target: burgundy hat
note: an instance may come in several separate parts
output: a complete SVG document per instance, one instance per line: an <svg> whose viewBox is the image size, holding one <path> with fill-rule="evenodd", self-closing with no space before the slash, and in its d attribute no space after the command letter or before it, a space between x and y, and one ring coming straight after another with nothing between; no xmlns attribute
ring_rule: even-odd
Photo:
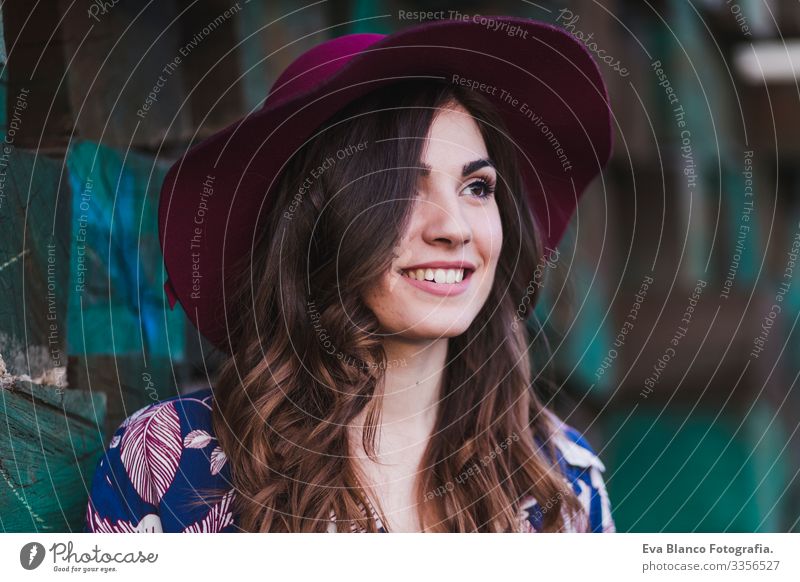
<svg viewBox="0 0 800 582"><path fill-rule="evenodd" d="M171 309L179 300L190 320L208 340L225 352L230 352L224 302L233 290L230 286L235 261L250 252L256 231L270 207L270 193L285 162L322 124L355 98L403 79L435 78L470 87L490 99L503 117L519 154L518 163L525 183L527 198L546 242L552 249L558 243L585 187L600 172L610 156L612 139L611 118L606 89L596 64L583 44L560 28L526 18L481 16L465 20L432 21L390 34L351 34L325 41L297 57L277 79L262 107L188 150L169 170L161 190L159 205L159 236L168 278L164 286Z"/></svg>

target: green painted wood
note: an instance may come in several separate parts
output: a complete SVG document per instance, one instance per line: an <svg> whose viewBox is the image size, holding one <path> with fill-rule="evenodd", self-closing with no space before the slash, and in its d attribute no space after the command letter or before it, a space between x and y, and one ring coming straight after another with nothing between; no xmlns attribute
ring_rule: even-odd
<svg viewBox="0 0 800 582"><path fill-rule="evenodd" d="M143 353L156 357L169 357L177 361L183 359L186 317L179 305L173 310L167 309L163 287L165 275L158 237L157 205L159 192L168 164L148 156L121 151L88 141L76 141L71 145L67 159L73 206L72 245L73 266L68 290L69 302L68 348L70 355L85 355Z"/></svg>
<svg viewBox="0 0 800 582"><path fill-rule="evenodd" d="M753 456L751 461L757 481L752 493L762 519L761 527L763 531L787 531L798 516L789 511L788 497L790 476L787 471L792 465L785 445L789 444L789 433L784 425L783 418L772 407L762 403L756 403L748 416L743 430L748 441L752 443Z"/></svg>
<svg viewBox="0 0 800 582"><path fill-rule="evenodd" d="M106 394L54 388L20 381L8 388L0 390L0 510L3 532L58 532L81 531L94 468L104 449L104 435L98 427L103 425L106 407Z"/></svg>
<svg viewBox="0 0 800 582"><path fill-rule="evenodd" d="M5 45L5 37L3 20L2 15L2 11L0 8L0 61L5 65L7 55Z"/></svg>
<svg viewBox="0 0 800 582"><path fill-rule="evenodd" d="M238 35L238 50L241 60L241 78L242 95L245 111L257 110L265 99L269 92L270 86L279 72L271 70L269 58L265 60L265 55L269 54L268 45L269 36L265 32L276 25L269 25L270 20L267 3L251 2L242 6L242 16L236 22L236 31Z"/></svg>
<svg viewBox="0 0 800 582"><path fill-rule="evenodd" d="M535 317L546 326L549 343L552 350L553 362L560 376L579 389L583 395L594 385L593 391L599 394L610 390L614 385L614 378L610 374L597 377L596 373L612 345L615 321L609 306L606 286L608 281L601 274L595 275L596 264L587 250L591 243L581 242L575 254L577 230L573 223L556 249L546 250L545 258L540 260L542 276L537 278L541 298L535 309ZM594 233L582 234L583 241L591 241Z"/></svg>
<svg viewBox="0 0 800 582"><path fill-rule="evenodd" d="M755 532L780 531L778 517L791 511L789 497L779 495L786 484L780 450L786 438L779 425L769 428L764 425L759 430L751 425L763 422L764 412L756 414L736 433L738 423L725 413L714 422L715 413L686 414L679 410L650 411L639 408L626 422L627 412L616 413L605 424L603 434L615 435L613 440L605 444L602 456L607 467L606 479L618 530L625 532ZM767 515L771 507L776 515Z"/></svg>
<svg viewBox="0 0 800 582"><path fill-rule="evenodd" d="M333 24L347 21L347 10L339 0L301 6L285 0L279 2L258 2L240 3L242 9L235 19L236 45L240 62L239 69L242 98L242 105L247 112L257 109L266 97L273 83L295 57L328 38L348 33L347 26L339 26L329 29Z"/></svg>
<svg viewBox="0 0 800 582"><path fill-rule="evenodd" d="M6 108L8 87L8 77L6 63L2 62L0 66L2 66L2 71L0 71L0 132L5 135L7 124Z"/></svg>
<svg viewBox="0 0 800 582"><path fill-rule="evenodd" d="M373 33L388 34L392 32L397 26L396 12L393 11L393 6L384 0L354 0L351 4L351 15L348 20L351 20L349 33ZM375 18L386 15L390 16L387 18ZM414 9L421 10L425 10L425 7L415 8ZM400 22L401 27L406 23Z"/></svg>
<svg viewBox="0 0 800 582"><path fill-rule="evenodd" d="M0 298L0 351L11 373L16 375L27 374L33 379L49 368L66 366L67 302L67 287L70 270L69 256L71 203L67 183L61 178L62 166L58 162L1 144L0 149ZM2 157L7 150L7 158Z"/></svg>
<svg viewBox="0 0 800 582"><path fill-rule="evenodd" d="M0 96L0 131L5 132L6 126L6 98L8 82L7 61L7 55L5 45L5 40L4 25L2 15L2 8L0 8Z"/></svg>

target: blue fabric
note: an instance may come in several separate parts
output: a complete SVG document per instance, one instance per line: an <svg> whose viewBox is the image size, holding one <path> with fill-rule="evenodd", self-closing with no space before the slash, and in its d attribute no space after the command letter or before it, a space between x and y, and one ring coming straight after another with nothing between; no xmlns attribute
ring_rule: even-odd
<svg viewBox="0 0 800 582"><path fill-rule="evenodd" d="M86 516L84 532L239 532L231 506L234 493L227 458L218 444L211 426L212 390L206 389L154 403L135 412L118 427L94 474ZM564 473L565 481L577 495L588 515L588 524L567 531L615 532L604 483L601 476L604 467L584 438L576 430L561 422L553 415L562 430L555 442L559 465ZM520 531L539 531L546 508L530 497L528 503L522 502ZM204 493L211 489L219 491L218 497L208 497ZM373 509L377 525L384 531Z"/></svg>

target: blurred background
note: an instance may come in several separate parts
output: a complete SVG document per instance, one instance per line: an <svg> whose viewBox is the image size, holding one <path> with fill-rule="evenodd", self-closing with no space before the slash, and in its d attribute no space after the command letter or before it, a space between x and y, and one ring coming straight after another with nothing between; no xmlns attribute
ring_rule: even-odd
<svg viewBox="0 0 800 582"><path fill-rule="evenodd" d="M800 3L795 0L530 1L446 2L327 0L316 2L202 0L32 2L8 0L0 8L0 124L5 138L0 149L0 521L1 531L81 531L91 475L112 431L127 415L154 401L212 385L220 357L189 323L179 305L167 308L156 216L159 189L167 167L187 148L260 106L277 74L302 51L328 38L355 32L389 33L428 19L512 14L548 21L573 33L595 56L609 88L616 129L614 158L583 198L568 235L547 267L546 292L530 325L538 389L549 406L586 436L606 465L606 478L618 531L800 532L800 395L796 389L800 352L795 329L800 311L800 281L795 279L800 238Z"/></svg>

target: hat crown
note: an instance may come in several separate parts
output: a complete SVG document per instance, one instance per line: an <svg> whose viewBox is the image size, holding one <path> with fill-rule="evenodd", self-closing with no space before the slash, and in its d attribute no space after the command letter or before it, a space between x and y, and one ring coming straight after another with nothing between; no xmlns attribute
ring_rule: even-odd
<svg viewBox="0 0 800 582"><path fill-rule="evenodd" d="M315 46L306 51L293 60L279 76L272 86L264 106L273 106L277 103L311 90L326 79L332 76L348 63L351 59L373 44L384 38L384 34L368 33L356 33L333 38Z"/></svg>

